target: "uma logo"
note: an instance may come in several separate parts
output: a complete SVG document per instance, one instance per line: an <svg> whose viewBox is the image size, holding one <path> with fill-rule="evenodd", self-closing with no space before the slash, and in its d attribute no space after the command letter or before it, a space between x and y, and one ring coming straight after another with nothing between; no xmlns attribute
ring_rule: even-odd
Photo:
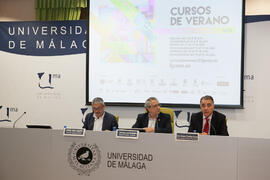
<svg viewBox="0 0 270 180"><path fill-rule="evenodd" d="M91 172L95 171L100 166L101 160L100 150L96 144L92 144L84 143L77 144L74 142L69 149L68 156L68 161L72 169L76 170L79 175L85 175L89 176Z"/></svg>
<svg viewBox="0 0 270 180"><path fill-rule="evenodd" d="M39 80L39 88L44 89L54 89L54 85L53 87L52 84L53 79L60 79L61 77L61 75L59 74L50 74L52 73L47 74L44 72L39 72L41 73L37 73Z"/></svg>
<svg viewBox="0 0 270 180"><path fill-rule="evenodd" d="M82 118L82 122L84 125L84 121L86 113L85 112L89 109L87 108L81 108L81 112L83 117Z"/></svg>
<svg viewBox="0 0 270 180"><path fill-rule="evenodd" d="M244 75L244 80L255 80L255 75L253 74L246 74L248 75Z"/></svg>
<svg viewBox="0 0 270 180"><path fill-rule="evenodd" d="M181 128L188 128L190 123L191 116L191 112L184 112L181 110L177 111L175 111L175 115L177 119L176 118L175 123L176 127Z"/></svg>
<svg viewBox="0 0 270 180"><path fill-rule="evenodd" d="M10 118L10 114L16 112L18 112L18 108L10 107L8 107L4 108L4 106L0 106L0 122L10 122L12 121L8 118Z"/></svg>

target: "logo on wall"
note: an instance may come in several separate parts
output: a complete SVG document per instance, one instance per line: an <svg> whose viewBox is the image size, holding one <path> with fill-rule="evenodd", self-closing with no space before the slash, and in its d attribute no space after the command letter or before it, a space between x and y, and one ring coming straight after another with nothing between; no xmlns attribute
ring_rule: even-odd
<svg viewBox="0 0 270 180"><path fill-rule="evenodd" d="M70 165L70 167L77 171L78 173L78 175L85 175L89 176L91 173L92 172L99 168L101 161L101 154L99 149L97 145L95 144L91 145L87 143L81 143L79 144L73 143L69 149L68 154L68 161Z"/></svg>
<svg viewBox="0 0 270 180"><path fill-rule="evenodd" d="M85 112L89 109L87 108L81 108L82 116L83 114L82 121L83 125L84 124L85 114Z"/></svg>
<svg viewBox="0 0 270 180"><path fill-rule="evenodd" d="M252 83L256 80L255 75L256 74L245 74L244 76L245 86L250 87L251 87L253 88L249 88L245 89L244 98L243 97L244 103L245 104L251 104L255 105L256 99L254 95L254 92L256 92L257 87L253 85L252 87Z"/></svg>
<svg viewBox="0 0 270 180"><path fill-rule="evenodd" d="M16 112L18 112L18 108L12 107L8 107L4 108L4 106L0 106L0 122L10 122L12 121L8 118L10 118L10 114Z"/></svg>
<svg viewBox="0 0 270 180"><path fill-rule="evenodd" d="M175 112L175 115L177 119L176 118L175 123L176 127L181 128L188 128L190 123L191 116L191 112L184 112L181 110L177 111L173 111Z"/></svg>
<svg viewBox="0 0 270 180"><path fill-rule="evenodd" d="M55 89L56 84L56 80L60 79L61 77L61 75L60 74L56 74L43 72L39 72L38 74L37 72L38 78L38 85L39 89L42 89L38 92L37 93L37 99L61 99L61 94L60 92L56 92ZM49 91L44 91L44 89L49 89ZM53 90L55 91L51 91L52 90Z"/></svg>
<svg viewBox="0 0 270 180"><path fill-rule="evenodd" d="M44 89L54 89L54 86L52 86L52 80L55 79L60 79L61 77L61 75L59 74L50 74L52 73L47 74L44 72L39 72L41 73L37 73L39 80L39 88Z"/></svg>
<svg viewBox="0 0 270 180"><path fill-rule="evenodd" d="M253 74L247 74L245 75L244 76L244 80L252 80L250 81L255 80L255 75Z"/></svg>

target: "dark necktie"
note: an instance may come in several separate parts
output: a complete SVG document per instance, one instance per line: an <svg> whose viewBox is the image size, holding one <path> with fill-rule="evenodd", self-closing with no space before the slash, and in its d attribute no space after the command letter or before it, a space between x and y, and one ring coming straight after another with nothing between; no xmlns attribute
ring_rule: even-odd
<svg viewBox="0 0 270 180"><path fill-rule="evenodd" d="M204 132L208 134L209 130L209 118L206 118L206 121L204 126L203 131Z"/></svg>

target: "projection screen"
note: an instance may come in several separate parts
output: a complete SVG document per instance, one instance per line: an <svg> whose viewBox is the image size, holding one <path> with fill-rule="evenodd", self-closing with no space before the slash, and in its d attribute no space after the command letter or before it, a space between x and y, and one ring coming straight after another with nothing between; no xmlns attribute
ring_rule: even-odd
<svg viewBox="0 0 270 180"><path fill-rule="evenodd" d="M199 104L200 96L209 95L214 97L216 106L234 108L241 108L243 104L243 80L244 4L244 0L134 0L90 0L88 5L89 9L88 42L86 84L86 100L89 105L94 97L102 97L110 105L141 105L150 96L158 97L160 103L170 106L192 107Z"/></svg>

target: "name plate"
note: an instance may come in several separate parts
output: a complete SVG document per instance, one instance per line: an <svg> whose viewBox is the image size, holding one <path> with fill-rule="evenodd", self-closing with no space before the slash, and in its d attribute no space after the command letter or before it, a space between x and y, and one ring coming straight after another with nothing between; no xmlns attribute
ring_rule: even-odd
<svg viewBox="0 0 270 180"><path fill-rule="evenodd" d="M117 129L116 132L116 138L120 138L131 139L138 139L139 137L139 131L137 130L129 130Z"/></svg>
<svg viewBox="0 0 270 180"><path fill-rule="evenodd" d="M176 133L175 135L176 141L199 141L199 134L197 133Z"/></svg>
<svg viewBox="0 0 270 180"><path fill-rule="evenodd" d="M68 128L64 128L63 133L64 136L85 136L85 129L78 129Z"/></svg>

